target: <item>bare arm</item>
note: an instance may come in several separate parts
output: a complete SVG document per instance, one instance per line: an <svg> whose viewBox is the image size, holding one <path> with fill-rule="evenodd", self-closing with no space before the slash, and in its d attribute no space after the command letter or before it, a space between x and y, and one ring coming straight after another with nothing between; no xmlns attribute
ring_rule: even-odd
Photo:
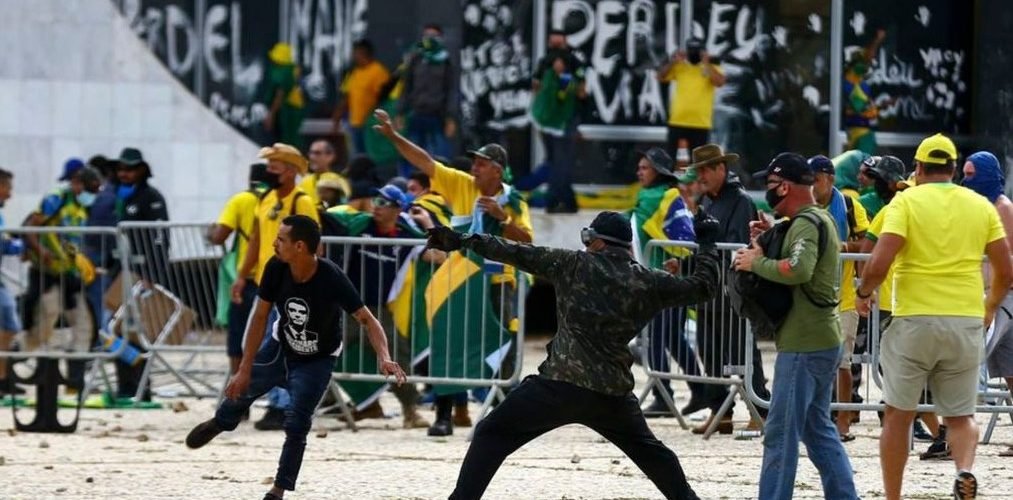
<svg viewBox="0 0 1013 500"><path fill-rule="evenodd" d="M1010 250L1005 238L988 243L985 250L992 270L991 281L985 304L985 323L986 327L991 323L998 308L1006 296L1013 281L1013 265L1010 258Z"/></svg>
<svg viewBox="0 0 1013 500"><path fill-rule="evenodd" d="M374 129L391 141L401 156L428 176L431 177L435 174L435 162L431 156L423 149L407 139L395 130L391 122L390 117L386 111L379 109L375 111L375 116L380 123L378 125L374 125Z"/></svg>
<svg viewBox="0 0 1013 500"><path fill-rule="evenodd" d="M30 250L41 256L46 253L39 243L38 234L25 234L24 239L27 246ZM31 214L25 224L27 226L33 226L37 227L43 225L45 221L45 216L42 214L38 212Z"/></svg>
<svg viewBox="0 0 1013 500"><path fill-rule="evenodd" d="M671 70L675 65L677 63L685 59L685 51L679 50L671 57L659 68L657 69L655 77L660 82L667 82L672 80L668 76Z"/></svg>
<svg viewBox="0 0 1013 500"><path fill-rule="evenodd" d="M863 268L860 285L856 290L856 294L860 297L868 297L878 287L882 284L897 254L903 247L906 242L905 238L893 233L883 233L875 244L870 257Z"/></svg>
<svg viewBox="0 0 1013 500"><path fill-rule="evenodd" d="M532 235L520 227L513 220L512 222L503 226L503 237L515 241L522 243L531 243L533 240Z"/></svg>
<svg viewBox="0 0 1013 500"><path fill-rule="evenodd" d="M209 242L214 245L223 245L234 229L230 227L222 224L214 224L209 227L207 238Z"/></svg>
<svg viewBox="0 0 1013 500"><path fill-rule="evenodd" d="M855 234L855 239L844 242L842 248L844 252L849 253L856 253L861 252L861 248L863 247L865 241L865 231Z"/></svg>
<svg viewBox="0 0 1013 500"><path fill-rule="evenodd" d="M398 385L404 383L406 379L405 374L397 364L391 360L385 333L379 322L367 307L362 307L352 314L356 321L366 329L368 340L378 357L378 364L382 373L391 375L395 375Z"/></svg>

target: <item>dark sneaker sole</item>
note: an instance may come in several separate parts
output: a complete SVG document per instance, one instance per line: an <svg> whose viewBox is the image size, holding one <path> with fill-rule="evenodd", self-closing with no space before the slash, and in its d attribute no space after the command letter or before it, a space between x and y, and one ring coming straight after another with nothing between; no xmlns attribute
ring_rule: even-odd
<svg viewBox="0 0 1013 500"><path fill-rule="evenodd" d="M972 474L968 472L961 472L958 476L954 484L953 493L954 500L974 500L977 496L977 491L978 487L976 477ZM960 487L964 485L964 489Z"/></svg>
<svg viewBox="0 0 1013 500"><path fill-rule="evenodd" d="M197 449L202 447L212 440L223 431L213 420L209 420L198 425L187 435L185 442L186 446L191 449Z"/></svg>

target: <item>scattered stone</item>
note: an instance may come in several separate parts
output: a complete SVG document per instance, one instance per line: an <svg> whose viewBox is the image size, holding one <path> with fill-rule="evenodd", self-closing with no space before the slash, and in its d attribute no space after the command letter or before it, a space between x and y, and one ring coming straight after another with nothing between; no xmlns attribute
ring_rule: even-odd
<svg viewBox="0 0 1013 500"><path fill-rule="evenodd" d="M172 403L171 407L172 411L176 413L185 412L189 410L189 409L185 403L181 401L177 401Z"/></svg>
<svg viewBox="0 0 1013 500"><path fill-rule="evenodd" d="M620 464L620 460L618 459L614 459L610 462L614 465L618 465Z"/></svg>
<svg viewBox="0 0 1013 500"><path fill-rule="evenodd" d="M96 437L103 438L110 437L111 434L109 430L103 430L103 431L97 434Z"/></svg>
<svg viewBox="0 0 1013 500"><path fill-rule="evenodd" d="M88 484L94 483L94 478L92 477L87 477L86 479L86 483L90 483Z"/></svg>
<svg viewBox="0 0 1013 500"><path fill-rule="evenodd" d="M118 419L121 418L122 418L123 414L121 413L114 413L114 417Z"/></svg>
<svg viewBox="0 0 1013 500"><path fill-rule="evenodd" d="M67 488L63 487L59 488L58 488L54 491L57 493L62 493L67 491Z"/></svg>
<svg viewBox="0 0 1013 500"><path fill-rule="evenodd" d="M135 439L140 442L145 442L149 441L149 437L145 434L141 434Z"/></svg>
<svg viewBox="0 0 1013 500"><path fill-rule="evenodd" d="M13 437L17 435L17 430L13 428L11 428L7 430L8 435L12 437Z"/></svg>
<svg viewBox="0 0 1013 500"><path fill-rule="evenodd" d="M46 449L50 447L49 443L46 441L41 441L39 444L39 448Z"/></svg>
<svg viewBox="0 0 1013 500"><path fill-rule="evenodd" d="M123 428L120 426L118 425L113 427L109 430L112 432L122 432Z"/></svg>
<svg viewBox="0 0 1013 500"><path fill-rule="evenodd" d="M0 466L6 465L5 464L5 457L1 456L0 457Z"/></svg>
<svg viewBox="0 0 1013 500"><path fill-rule="evenodd" d="M261 484L264 485L269 485L273 484L274 480L274 478L272 477L267 477L261 481Z"/></svg>
<svg viewBox="0 0 1013 500"><path fill-rule="evenodd" d="M326 429L321 429L317 431L316 436L318 438L326 438L328 435L328 430Z"/></svg>
<svg viewBox="0 0 1013 500"><path fill-rule="evenodd" d="M43 467L45 468L43 469L48 470L53 470L54 466L50 465L47 465Z"/></svg>
<svg viewBox="0 0 1013 500"><path fill-rule="evenodd" d="M575 454L571 459L571 463L574 464L578 464L581 462L581 458L577 455Z"/></svg>

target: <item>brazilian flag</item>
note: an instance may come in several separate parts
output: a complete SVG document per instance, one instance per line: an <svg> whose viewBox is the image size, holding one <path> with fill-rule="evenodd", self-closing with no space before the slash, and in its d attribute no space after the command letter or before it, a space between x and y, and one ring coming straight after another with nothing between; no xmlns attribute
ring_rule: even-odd
<svg viewBox="0 0 1013 500"><path fill-rule="evenodd" d="M502 266L489 262L472 252L452 252L449 257L434 273L425 290L425 298L427 306L427 321L432 339L432 348L430 356L430 376L437 377L490 379L496 376L513 340L510 330L502 325L499 318L499 306L489 299L489 291L493 285L488 284L490 275L502 271ZM445 395L465 391L470 387L436 385L436 394Z"/></svg>

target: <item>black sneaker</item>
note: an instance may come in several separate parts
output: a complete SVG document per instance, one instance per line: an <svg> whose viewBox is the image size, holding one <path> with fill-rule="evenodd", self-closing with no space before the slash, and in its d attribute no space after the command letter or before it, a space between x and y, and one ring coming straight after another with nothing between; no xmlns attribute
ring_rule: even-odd
<svg viewBox="0 0 1013 500"><path fill-rule="evenodd" d="M268 492L264 497L263 500L283 500L283 498L272 493Z"/></svg>
<svg viewBox="0 0 1013 500"><path fill-rule="evenodd" d="M954 484L953 493L954 500L972 500L976 498L977 492L977 482L975 477L972 473L964 471L966 472L960 472Z"/></svg>
<svg viewBox="0 0 1013 500"><path fill-rule="evenodd" d="M933 442L926 451L919 455L920 460L948 460L952 459L948 445L945 439L940 439Z"/></svg>
<svg viewBox="0 0 1013 500"><path fill-rule="evenodd" d="M187 436L185 442L187 447L194 449L202 448L224 430L212 419L195 426Z"/></svg>
<svg viewBox="0 0 1013 500"><path fill-rule="evenodd" d="M453 434L453 426L451 422L447 420L438 420L431 426L430 426L427 432L428 436L437 437L448 436Z"/></svg>
<svg viewBox="0 0 1013 500"><path fill-rule="evenodd" d="M285 414L284 410L273 408L268 408L268 409L262 418L254 424L254 429L262 431L268 431L283 430Z"/></svg>
<svg viewBox="0 0 1013 500"><path fill-rule="evenodd" d="M928 432L920 420L916 419L913 424L913 437L916 441L925 442L934 442L935 438Z"/></svg>

